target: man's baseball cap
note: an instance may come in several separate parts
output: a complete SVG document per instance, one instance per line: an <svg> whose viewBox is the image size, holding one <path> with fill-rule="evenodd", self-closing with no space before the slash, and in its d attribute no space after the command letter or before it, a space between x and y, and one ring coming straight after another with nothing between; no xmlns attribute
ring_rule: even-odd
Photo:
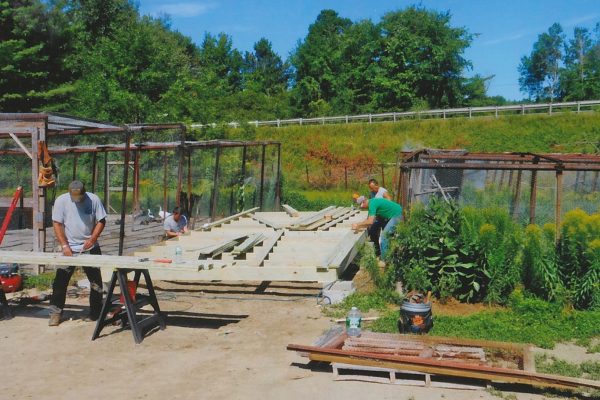
<svg viewBox="0 0 600 400"><path fill-rule="evenodd" d="M81 202L83 199L85 195L85 187L83 183L81 181L75 180L70 183L68 187L69 192L71 199L75 202Z"/></svg>

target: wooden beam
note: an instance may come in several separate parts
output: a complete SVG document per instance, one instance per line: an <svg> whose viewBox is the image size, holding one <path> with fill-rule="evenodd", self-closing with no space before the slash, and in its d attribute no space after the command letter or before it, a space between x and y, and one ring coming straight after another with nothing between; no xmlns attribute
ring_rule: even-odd
<svg viewBox="0 0 600 400"><path fill-rule="evenodd" d="M569 388L586 387L600 390L600 382L582 379L537 373L513 369L492 367L483 365L475 365L453 361L443 361L427 359L418 357L398 356L361 352L357 352L290 344L286 349L309 354L309 359L316 361L334 362L377 367L390 368L435 374L480 379L499 382L523 384L546 387Z"/></svg>
<svg viewBox="0 0 600 400"><path fill-rule="evenodd" d="M209 230L214 227L216 227L233 220L237 219L254 212L260 209L260 207L254 207L254 208L240 212L240 213L227 217L211 223L205 224L198 228L194 229L194 231L204 231Z"/></svg>
<svg viewBox="0 0 600 400"><path fill-rule="evenodd" d="M290 216L293 217L297 217L299 216L299 212L297 210L290 206L286 204L283 204L282 207L285 212Z"/></svg>
<svg viewBox="0 0 600 400"><path fill-rule="evenodd" d="M248 264L251 266L260 266L271 251L272 249L279 240L285 231L281 230L276 232L264 243L262 248L261 248L253 254L253 260Z"/></svg>

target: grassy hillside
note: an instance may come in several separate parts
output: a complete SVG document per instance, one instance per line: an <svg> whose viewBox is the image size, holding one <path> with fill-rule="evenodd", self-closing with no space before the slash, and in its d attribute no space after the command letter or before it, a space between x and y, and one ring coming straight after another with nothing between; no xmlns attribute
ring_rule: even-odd
<svg viewBox="0 0 600 400"><path fill-rule="evenodd" d="M309 189L338 188L346 191L355 188L371 176L381 177L380 163L395 163L398 151L418 149L424 147L452 149L461 148L473 151L501 152L506 151L551 152L595 152L595 146L583 142L600 142L600 112L581 113L541 114L493 117L411 120L396 122L300 126L229 129L224 135L232 139L269 139L282 141L282 165L286 187ZM386 179L392 179L393 167L385 168Z"/></svg>

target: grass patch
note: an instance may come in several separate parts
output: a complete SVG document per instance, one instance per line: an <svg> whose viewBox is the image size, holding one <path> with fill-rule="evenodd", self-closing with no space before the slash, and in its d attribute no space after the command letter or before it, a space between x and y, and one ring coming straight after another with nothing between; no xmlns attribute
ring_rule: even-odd
<svg viewBox="0 0 600 400"><path fill-rule="evenodd" d="M397 307L397 305L400 301L400 297L395 291L387 290L377 290L370 293L353 293L344 299L344 301L338 304L330 306L326 306L323 311L325 315L334 318L343 318L349 311L353 307L357 307L362 313L366 313L372 310L383 312L388 311L391 306Z"/></svg>
<svg viewBox="0 0 600 400"><path fill-rule="evenodd" d="M595 380L600 380L600 362L589 361L585 361L580 364L572 363L549 356L545 354L537 354L535 358L536 362L536 371L542 373L552 374L571 377Z"/></svg>
<svg viewBox="0 0 600 400"><path fill-rule="evenodd" d="M55 276L55 271L47 272L38 275L23 275L23 289L31 289L36 288L41 291L50 289Z"/></svg>
<svg viewBox="0 0 600 400"><path fill-rule="evenodd" d="M513 294L508 309L497 311L486 311L466 316L456 316L434 315L434 326L430 335L524 343L531 343L543 348L552 348L556 343L568 341L575 339L583 340L600 336L600 311L583 311L565 310L558 305L520 294ZM369 329L379 332L397 332L398 309L392 310L388 308L379 319L370 325ZM368 304L373 301L368 299L369 295L364 295L363 304ZM380 295L375 298L379 301L384 301ZM382 305L378 304L379 310L383 310Z"/></svg>

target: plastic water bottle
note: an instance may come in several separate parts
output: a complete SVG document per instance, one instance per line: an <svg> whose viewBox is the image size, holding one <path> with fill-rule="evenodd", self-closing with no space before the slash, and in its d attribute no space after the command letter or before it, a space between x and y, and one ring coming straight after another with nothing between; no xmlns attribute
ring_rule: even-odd
<svg viewBox="0 0 600 400"><path fill-rule="evenodd" d="M346 331L348 336L352 336L356 337L360 336L361 332L361 316L360 312L356 307L352 307L346 318Z"/></svg>
<svg viewBox="0 0 600 400"><path fill-rule="evenodd" d="M175 262L177 263L181 263L182 261L182 254L183 252L181 247L180 246L176 246L175 251Z"/></svg>

